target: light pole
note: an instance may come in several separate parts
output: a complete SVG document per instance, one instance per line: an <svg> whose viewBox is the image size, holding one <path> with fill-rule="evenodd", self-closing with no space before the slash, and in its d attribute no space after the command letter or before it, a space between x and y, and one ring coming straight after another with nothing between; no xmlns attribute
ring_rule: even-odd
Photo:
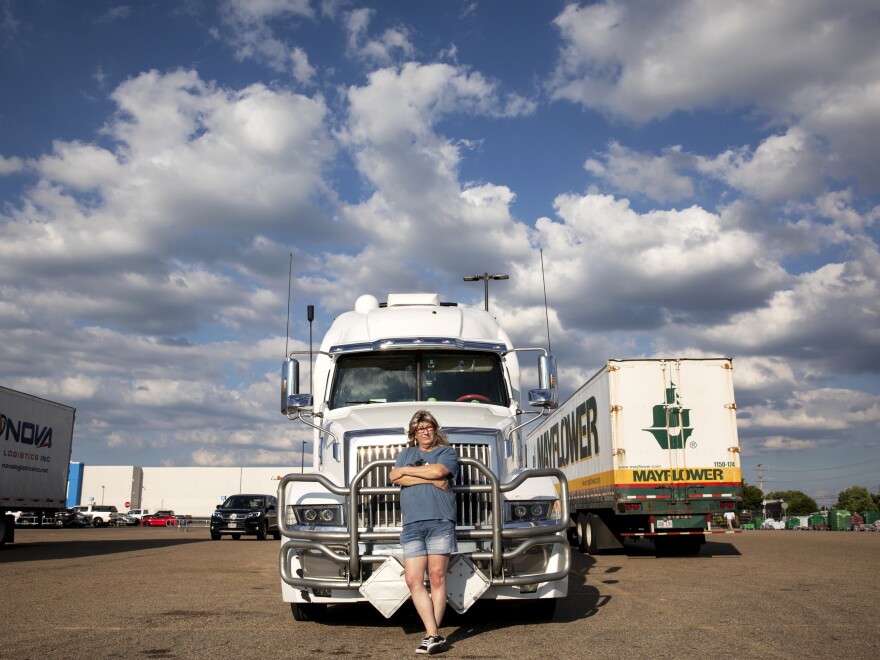
<svg viewBox="0 0 880 660"><path fill-rule="evenodd" d="M464 281L477 281L482 280L484 281L485 301L485 310L489 311L489 280L505 280L509 279L509 275L505 274L501 274L489 275L487 272L481 275L471 275L462 277Z"/></svg>
<svg viewBox="0 0 880 660"><path fill-rule="evenodd" d="M101 503L103 506L104 502L104 498L105 486L103 485L101 486L102 490L102 496Z"/></svg>
<svg viewBox="0 0 880 660"><path fill-rule="evenodd" d="M763 472L763 468L762 464L757 464L757 468L759 477L759 487L761 491L762 495L762 514L765 521L767 517L766 506L766 498L764 493Z"/></svg>

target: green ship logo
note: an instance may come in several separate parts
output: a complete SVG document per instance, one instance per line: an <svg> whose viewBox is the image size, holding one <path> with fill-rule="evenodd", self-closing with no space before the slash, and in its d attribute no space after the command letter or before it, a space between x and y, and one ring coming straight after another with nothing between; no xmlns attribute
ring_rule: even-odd
<svg viewBox="0 0 880 660"><path fill-rule="evenodd" d="M682 407L680 397L673 382L670 387L666 389L666 398L665 403L653 406L653 425L642 430L651 433L662 449L682 449L693 431L689 418L690 410Z"/></svg>

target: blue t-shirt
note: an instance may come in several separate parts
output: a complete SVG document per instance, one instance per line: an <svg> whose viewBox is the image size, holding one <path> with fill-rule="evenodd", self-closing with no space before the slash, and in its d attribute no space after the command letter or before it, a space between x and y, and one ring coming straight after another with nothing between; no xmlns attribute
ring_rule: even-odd
<svg viewBox="0 0 880 660"><path fill-rule="evenodd" d="M403 524L426 520L445 520L456 521L456 505L455 494L451 491L444 491L431 484L418 484L401 488L400 496ZM416 465L419 460L425 462L419 464L443 464L449 471L448 479L451 485L458 471L458 457L454 448L448 445L437 447L429 452L422 451L418 446L407 447L403 449L396 459L395 467L410 466Z"/></svg>

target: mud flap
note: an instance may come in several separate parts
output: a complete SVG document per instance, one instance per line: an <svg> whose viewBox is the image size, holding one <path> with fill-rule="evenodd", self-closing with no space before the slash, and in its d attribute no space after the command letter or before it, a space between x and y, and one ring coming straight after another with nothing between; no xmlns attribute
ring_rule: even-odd
<svg viewBox="0 0 880 660"><path fill-rule="evenodd" d="M457 613L462 614L474 604L490 586L490 582L483 574L465 555L455 555L451 558L447 573L447 601Z"/></svg>
<svg viewBox="0 0 880 660"><path fill-rule="evenodd" d="M593 528L593 533L595 537L596 548L600 551L623 549L623 545L621 541L611 530L600 516L595 514L592 516Z"/></svg>
<svg viewBox="0 0 880 660"><path fill-rule="evenodd" d="M403 565L394 557L389 557L381 565L359 589L360 593L369 600L372 605L387 618L391 617L404 602L411 596L405 581Z"/></svg>

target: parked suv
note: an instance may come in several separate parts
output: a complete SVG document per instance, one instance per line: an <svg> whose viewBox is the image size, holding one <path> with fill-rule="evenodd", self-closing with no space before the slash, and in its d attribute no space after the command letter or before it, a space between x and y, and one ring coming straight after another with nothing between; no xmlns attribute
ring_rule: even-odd
<svg viewBox="0 0 880 660"><path fill-rule="evenodd" d="M133 518L136 518L139 525L142 521L143 517L149 514L149 509L130 509L127 513L127 515Z"/></svg>
<svg viewBox="0 0 880 660"><path fill-rule="evenodd" d="M275 496L259 494L239 494L228 497L224 503L217 506L211 518L210 531L212 540L219 540L223 534L231 535L233 539L238 539L243 535L256 535L258 540L264 540L270 532L276 540L280 540L281 535L277 525L277 500Z"/></svg>
<svg viewBox="0 0 880 660"><path fill-rule="evenodd" d="M73 510L91 517L92 523L95 527L105 526L109 524L111 513L117 513L117 508L112 505L81 505L73 507Z"/></svg>

